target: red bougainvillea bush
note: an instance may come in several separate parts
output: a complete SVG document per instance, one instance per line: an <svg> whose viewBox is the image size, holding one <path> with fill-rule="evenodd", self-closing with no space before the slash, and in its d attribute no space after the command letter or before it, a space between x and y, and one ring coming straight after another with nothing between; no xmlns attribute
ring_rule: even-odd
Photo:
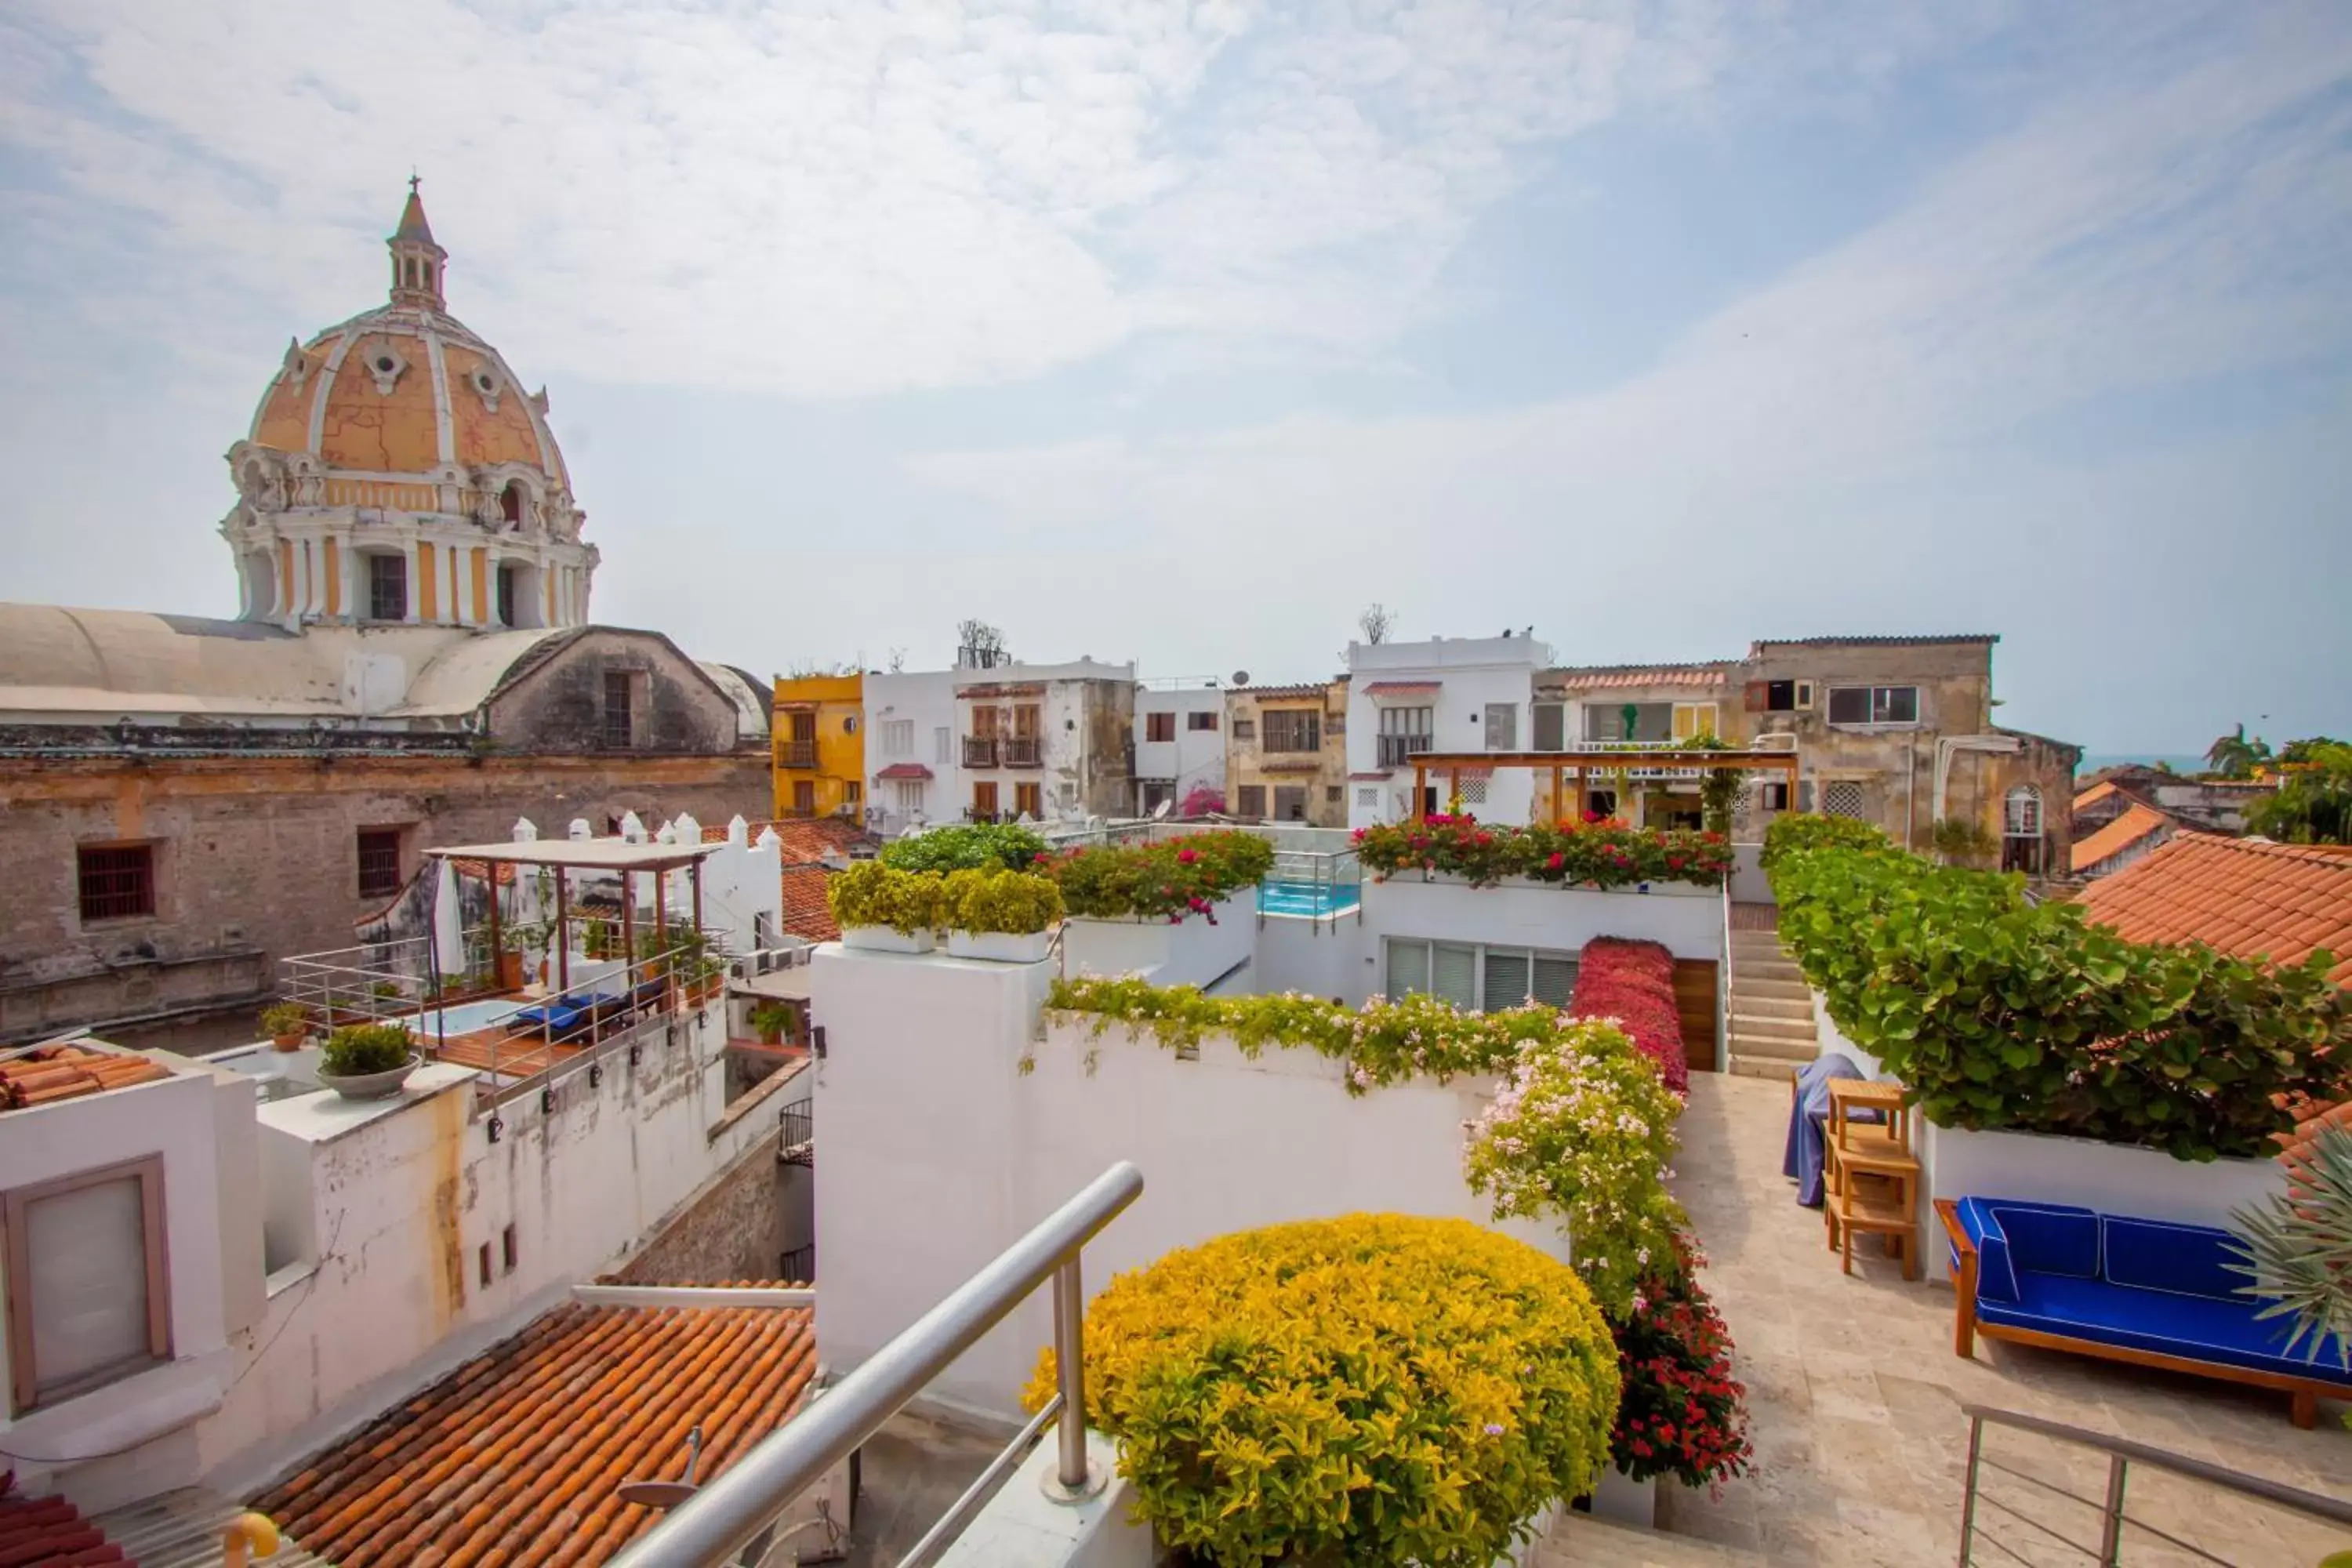
<svg viewBox="0 0 2352 1568"><path fill-rule="evenodd" d="M1658 1066L1666 1086L1680 1097L1688 1095L1688 1073L1681 1022L1673 985L1673 955L1659 943L1603 937L1590 941L1581 951L1578 973L1568 1011L1577 1016L1612 1020Z"/></svg>
<svg viewBox="0 0 2352 1568"><path fill-rule="evenodd" d="M1714 1489L1748 1469L1751 1456L1743 1385L1731 1376L1732 1342L1727 1327L1696 1277L1705 1260L1686 1234L1678 1237L1671 1258L1655 1259L1627 1315L1611 1321L1619 1353L1622 1391L1612 1445L1615 1468L1638 1482L1669 1475L1687 1486Z"/></svg>

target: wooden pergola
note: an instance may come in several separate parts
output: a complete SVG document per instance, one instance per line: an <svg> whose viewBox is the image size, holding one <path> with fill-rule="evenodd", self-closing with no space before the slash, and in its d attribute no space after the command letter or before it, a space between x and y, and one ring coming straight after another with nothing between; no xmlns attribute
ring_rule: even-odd
<svg viewBox="0 0 2352 1568"><path fill-rule="evenodd" d="M1414 768L1413 821L1424 818L1430 773L1444 773L1448 801L1455 797L1461 773L1519 767L1550 772L1552 805L1557 816L1566 775L1645 770L1737 771L1782 773L1793 788L1799 777L1799 759L1793 752L1659 747L1643 749L1444 752L1415 753L1408 757Z"/></svg>
<svg viewBox="0 0 2352 1568"><path fill-rule="evenodd" d="M656 920L667 924L667 873L684 868L691 881L695 933L703 934L702 860L726 846L718 842L686 845L629 842L612 838L575 840L564 838L434 848L426 852L434 858L487 862L491 867L488 930L492 953L499 952L500 921L495 868L499 865L552 870L555 902L552 922L559 991L569 989L569 870L615 872L620 877L623 951L629 963L635 961L634 876L650 871L654 878Z"/></svg>

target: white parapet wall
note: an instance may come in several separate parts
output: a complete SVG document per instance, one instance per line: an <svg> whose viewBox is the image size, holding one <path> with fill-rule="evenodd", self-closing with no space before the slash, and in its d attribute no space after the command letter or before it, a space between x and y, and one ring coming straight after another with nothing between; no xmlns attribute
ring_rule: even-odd
<svg viewBox="0 0 2352 1568"><path fill-rule="evenodd" d="M1216 904L1213 921L1199 914L1173 923L1164 918L1113 920L1073 917L1065 923L1063 937L1066 969L1069 975L1141 975L1158 984L1208 986L1251 961L1256 932L1256 889L1248 887Z"/></svg>
<svg viewBox="0 0 2352 1568"><path fill-rule="evenodd" d="M1305 1051L1270 1049L1255 1061L1213 1036L1192 1061L1116 1026L1097 1039L1085 1022L1055 1017L1037 1038L1038 968L820 948L812 977L814 1005L828 1034L828 1056L816 1065L814 1114L824 1131L815 1217L822 1276L817 1315L820 1357L837 1373L859 1363L1115 1161L1133 1160L1145 1173L1145 1194L1086 1250L1084 1268L1090 1299L1115 1272L1145 1265L1172 1249L1256 1226L1366 1210L1490 1220L1491 1208L1462 1178L1462 1129L1492 1091L1489 1080L1401 1085L1350 1098L1337 1064ZM961 1357L930 1389L938 1401L992 1417L1012 1417L1052 1323L1042 1292ZM1564 1259L1568 1242L1554 1227L1517 1221L1496 1226Z"/></svg>

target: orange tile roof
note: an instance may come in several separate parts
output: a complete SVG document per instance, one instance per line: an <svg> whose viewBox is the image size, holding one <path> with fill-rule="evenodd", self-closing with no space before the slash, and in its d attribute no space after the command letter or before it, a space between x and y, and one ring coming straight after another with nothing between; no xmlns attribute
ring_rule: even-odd
<svg viewBox="0 0 2352 1568"><path fill-rule="evenodd" d="M849 855L858 847L871 847L878 843L877 837L854 820L835 816L750 822L749 839L755 844L764 830L773 829L782 843L782 863L786 866L817 864L828 853ZM704 842L723 842L727 837L725 826L706 825L703 829Z"/></svg>
<svg viewBox="0 0 2352 1568"><path fill-rule="evenodd" d="M74 1568L98 1568L101 1565L130 1565L132 1560L62 1495L28 1498L14 1490L14 1473L0 1473L0 1563L70 1565Z"/></svg>
<svg viewBox="0 0 2352 1568"><path fill-rule="evenodd" d="M2176 817L2152 807L2136 803L2119 816L2072 847L2071 868L2075 873L2083 873L2158 832L2179 826Z"/></svg>
<svg viewBox="0 0 2352 1568"><path fill-rule="evenodd" d="M2111 781L2101 781L2075 795L2072 803L2072 809L2078 812L2123 792Z"/></svg>
<svg viewBox="0 0 2352 1568"><path fill-rule="evenodd" d="M539 1568L602 1563L655 1521L655 1511L618 1500L625 1480L679 1479L691 1428L704 1429L698 1479L712 1479L795 1410L816 1369L813 1316L808 1310L761 1307L627 1308L572 1304L558 1308L345 1439L254 1501L309 1552L346 1568L431 1563Z"/></svg>
<svg viewBox="0 0 2352 1568"><path fill-rule="evenodd" d="M2079 899L2090 920L2144 943L2201 942L2225 953L2291 965L2323 947L2336 957L2328 974L2336 984L2352 988L2352 855L2337 847L2291 845L2186 832L2116 874L2092 884Z"/></svg>
<svg viewBox="0 0 2352 1568"><path fill-rule="evenodd" d="M788 867L781 872L782 924L787 933L817 942L839 941L841 931L831 913L825 889L832 873L821 868Z"/></svg>
<svg viewBox="0 0 2352 1568"><path fill-rule="evenodd" d="M0 1062L0 1111L28 1108L169 1078L172 1071L163 1064L140 1055L68 1045L26 1052Z"/></svg>

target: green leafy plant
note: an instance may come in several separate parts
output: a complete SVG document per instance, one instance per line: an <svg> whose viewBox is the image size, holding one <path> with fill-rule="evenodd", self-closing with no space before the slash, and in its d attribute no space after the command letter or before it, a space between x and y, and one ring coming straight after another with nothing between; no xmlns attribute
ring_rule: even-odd
<svg viewBox="0 0 2352 1568"><path fill-rule="evenodd" d="M1734 815L1746 781L1743 772L1730 769L1713 769L1703 773L1699 785L1703 827L1708 831L1726 837L1732 832ZM1688 750L1711 752L1731 750L1729 742L1710 732L1697 736L1685 743Z"/></svg>
<svg viewBox="0 0 2352 1568"><path fill-rule="evenodd" d="M1733 1346L1728 1329L1697 1279L1705 1259L1686 1233L1675 1237L1670 1255L1652 1258L1628 1311L1611 1320L1617 1345L1622 1390L1612 1446L1616 1468L1638 1482L1666 1475L1686 1486L1716 1488L1747 1469L1751 1457L1743 1385L1731 1376Z"/></svg>
<svg viewBox="0 0 2352 1568"><path fill-rule="evenodd" d="M1464 1173L1473 1190L1492 1195L1496 1217L1552 1217L1573 1237L1577 1272L1612 1317L1629 1310L1643 1271L1669 1258L1685 1216L1664 1186L1680 1105L1662 1079L1657 1066L1611 1023L1555 1016L1550 1026L1521 1041L1501 1086L1466 1131Z"/></svg>
<svg viewBox="0 0 2352 1568"><path fill-rule="evenodd" d="M993 868L959 870L947 875L942 889L943 921L948 928L975 933L1032 934L1048 930L1064 918L1065 903L1061 889L1051 879L1034 873Z"/></svg>
<svg viewBox="0 0 2352 1568"><path fill-rule="evenodd" d="M1084 1379L1088 1415L1120 1445L1120 1469L1135 1485L1137 1510L1166 1544L1218 1565L1416 1563L1430 1568L1483 1568L1531 1535L1545 1506L1589 1490L1606 1459L1619 1398L1615 1352L1606 1324L1572 1271L1526 1245L1463 1220L1358 1215L1244 1231L1168 1254L1148 1268L1120 1275L1087 1309ZM1048 1348L1025 1394L1033 1410L1052 1395L1055 1365Z"/></svg>
<svg viewBox="0 0 2352 1568"><path fill-rule="evenodd" d="M314 1018L312 1009L306 1005L282 1000L260 1010L258 1023L265 1036L275 1038L304 1034L310 1029Z"/></svg>
<svg viewBox="0 0 2352 1568"><path fill-rule="evenodd" d="M1837 848L1864 851L1891 848L1893 840L1875 825L1853 818L1832 816L1782 814L1768 827L1759 862L1762 869L1770 873L1783 858L1803 851Z"/></svg>
<svg viewBox="0 0 2352 1568"><path fill-rule="evenodd" d="M370 994L377 999L396 1001L404 999L405 994L402 985L389 980L379 980L371 983L369 988Z"/></svg>
<svg viewBox="0 0 2352 1568"><path fill-rule="evenodd" d="M976 824L938 826L893 841L879 853L882 863L900 870L946 873L993 866L1014 870L1028 870L1047 855L1046 841L1033 829L1014 824Z"/></svg>
<svg viewBox="0 0 2352 1568"><path fill-rule="evenodd" d="M1768 832L1765 852L1780 908L1779 929L1841 1030L1911 1088L1925 1115L1938 1125L2051 1132L2158 1148L2184 1160L2262 1156L2292 1120L2283 1106L2299 1098L2338 1100L2352 1055L2352 997L2328 982L2329 954L2276 969L2196 946L2139 946L2086 921L2078 905L2028 901L2020 878L1938 866L1876 840L1855 848L1844 829L1797 828L1785 817Z"/></svg>
<svg viewBox="0 0 2352 1568"><path fill-rule="evenodd" d="M943 879L937 872L908 872L876 860L856 862L827 879L827 902L836 922L844 928L886 926L906 936L938 929L942 912Z"/></svg>
<svg viewBox="0 0 2352 1568"><path fill-rule="evenodd" d="M1608 889L1657 881L1719 887L1732 862L1731 851L1721 832L1639 829L1596 816L1578 824L1519 826L1483 824L1467 816L1435 816L1358 829L1353 837L1360 863L1384 879L1412 870L1461 876L1475 886L1491 886L1514 874L1543 882Z"/></svg>
<svg viewBox="0 0 2352 1568"><path fill-rule="evenodd" d="M2292 743L2282 755L2279 787L2274 794L2251 803L2246 813L2249 831L2284 842L2321 844L2352 844L2352 745L2323 739Z"/></svg>
<svg viewBox="0 0 2352 1568"><path fill-rule="evenodd" d="M2289 1352L2301 1343L2307 1358L2315 1361L2330 1347L2338 1364L2352 1371L2352 1127L2333 1123L2323 1128L2306 1158L2298 1161L2290 1174L2290 1193L2273 1194L2257 1205L2238 1210L2231 1215L2244 1265L2231 1266L2252 1281L2237 1291L2266 1300L2256 1317L2290 1319Z"/></svg>
<svg viewBox="0 0 2352 1568"><path fill-rule="evenodd" d="M793 1010L783 1003L770 1001L751 1008L747 1022L763 1042L772 1044L779 1042L793 1023Z"/></svg>
<svg viewBox="0 0 2352 1568"><path fill-rule="evenodd" d="M352 1077L388 1071L406 1065L414 1052L414 1043L406 1027L396 1023L352 1024L332 1030L321 1051L320 1070L335 1077Z"/></svg>
<svg viewBox="0 0 2352 1568"><path fill-rule="evenodd" d="M1267 839L1242 831L1217 831L1150 841L1097 845L1076 849L1042 863L1038 868L1057 881L1070 915L1104 919L1163 919L1176 924L1196 913L1214 921L1214 906L1243 888L1256 885L1274 866L1274 848Z"/></svg>

